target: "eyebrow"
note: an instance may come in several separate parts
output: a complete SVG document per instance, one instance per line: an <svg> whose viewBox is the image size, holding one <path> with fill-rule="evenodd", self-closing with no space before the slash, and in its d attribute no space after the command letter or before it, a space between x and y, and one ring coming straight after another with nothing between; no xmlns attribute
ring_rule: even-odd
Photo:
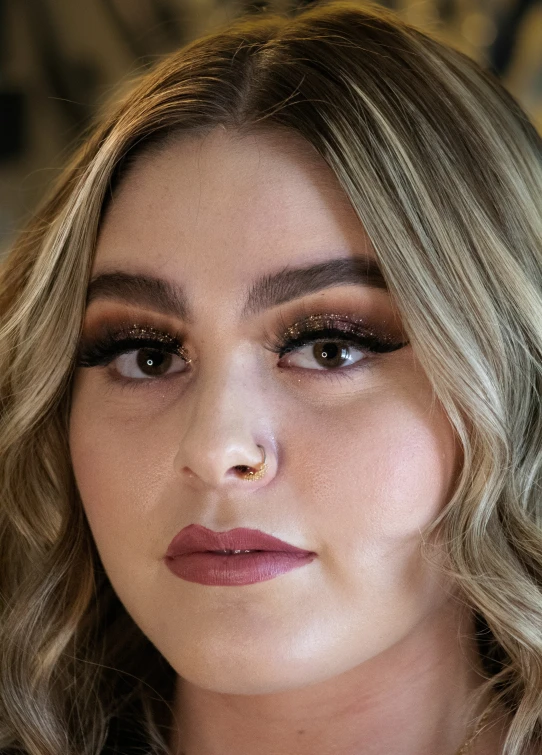
<svg viewBox="0 0 542 755"><path fill-rule="evenodd" d="M276 272L265 274L252 284L248 290L242 314L244 318L255 315L264 310L318 291L338 285L361 285L387 291L388 287L376 260L366 256L333 259L305 267L295 268L286 267ZM100 273L91 279L87 292L87 306L96 299L119 300L129 304L144 305L156 311L192 323L192 312L186 292L180 285L164 279L145 274L135 274L120 270Z"/></svg>

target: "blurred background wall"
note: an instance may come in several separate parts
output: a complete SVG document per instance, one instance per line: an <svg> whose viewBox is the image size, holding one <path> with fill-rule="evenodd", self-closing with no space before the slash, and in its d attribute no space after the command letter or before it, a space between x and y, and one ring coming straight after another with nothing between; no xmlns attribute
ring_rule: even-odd
<svg viewBox="0 0 542 755"><path fill-rule="evenodd" d="M288 13L319 0L131 0L0 0L0 257L46 191L97 109L106 99L162 55L201 34L241 14L262 12L263 7ZM388 7L395 8L405 19L434 32L496 73L542 131L542 0L381 0Z"/></svg>

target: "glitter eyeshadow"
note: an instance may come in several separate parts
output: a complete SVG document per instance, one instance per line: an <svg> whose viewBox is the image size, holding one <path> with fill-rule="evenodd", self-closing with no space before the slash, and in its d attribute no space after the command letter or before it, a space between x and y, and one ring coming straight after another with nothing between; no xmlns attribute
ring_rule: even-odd
<svg viewBox="0 0 542 755"><path fill-rule="evenodd" d="M325 328L330 322L341 322L341 332L349 332L358 333L361 325L364 333L371 337L378 338L385 343L394 343L395 339L388 334L377 332L367 326L363 319L339 314L319 314L309 316L289 327L285 332L286 338L296 338L302 335L313 327L316 330Z"/></svg>
<svg viewBox="0 0 542 755"><path fill-rule="evenodd" d="M178 343L176 339L167 334L157 330L151 326L145 327L141 327L136 324L132 324L127 330L123 330L122 333L123 338L140 338L143 336L151 336L154 341L170 345L172 344L176 345ZM184 356L186 353L182 347L177 349L177 353L182 354L186 362L191 362L192 360L188 356Z"/></svg>

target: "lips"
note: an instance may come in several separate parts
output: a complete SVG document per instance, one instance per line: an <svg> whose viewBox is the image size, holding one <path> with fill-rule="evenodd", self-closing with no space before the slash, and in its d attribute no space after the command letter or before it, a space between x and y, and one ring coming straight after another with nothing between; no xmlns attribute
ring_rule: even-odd
<svg viewBox="0 0 542 755"><path fill-rule="evenodd" d="M217 553L234 556L245 551L262 551L308 555L314 552L301 549L263 532L253 529L239 528L219 533L197 524L193 524L186 527L177 534L170 543L165 557L169 559L192 553Z"/></svg>

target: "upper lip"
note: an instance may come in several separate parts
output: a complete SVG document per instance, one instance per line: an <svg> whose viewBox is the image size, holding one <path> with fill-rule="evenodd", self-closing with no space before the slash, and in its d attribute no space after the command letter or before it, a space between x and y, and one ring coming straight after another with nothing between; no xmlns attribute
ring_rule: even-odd
<svg viewBox="0 0 542 755"><path fill-rule="evenodd" d="M270 535L255 529L239 528L223 532L216 532L198 524L193 524L186 527L177 534L171 542L165 556L171 558L189 553L225 550L256 550L308 554L313 552L298 548Z"/></svg>

